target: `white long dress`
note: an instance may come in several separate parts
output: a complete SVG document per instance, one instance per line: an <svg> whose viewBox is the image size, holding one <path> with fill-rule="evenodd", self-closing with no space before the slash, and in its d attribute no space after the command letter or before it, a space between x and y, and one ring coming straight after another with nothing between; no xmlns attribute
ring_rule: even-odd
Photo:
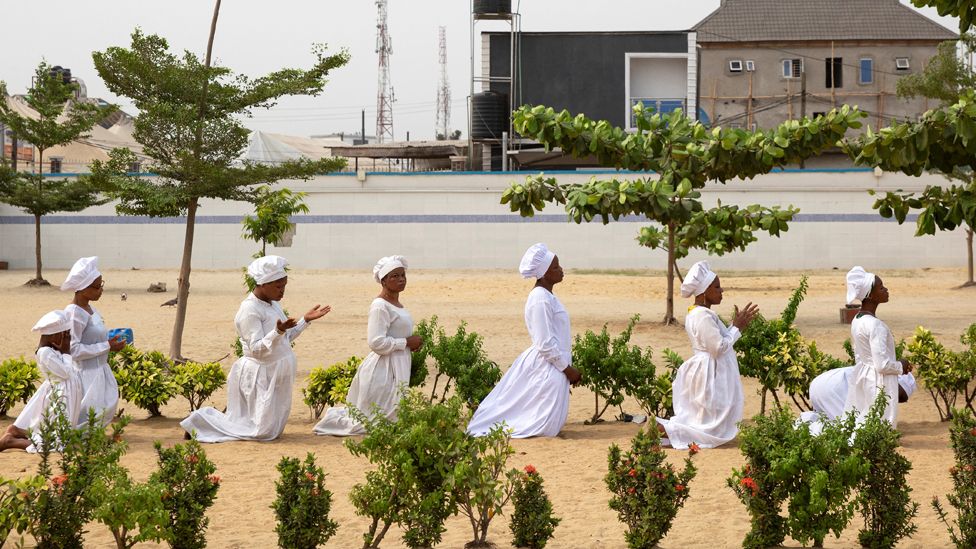
<svg viewBox="0 0 976 549"><path fill-rule="evenodd" d="M278 301L268 303L250 294L242 303L235 318L235 324L242 346L243 356L234 363L228 376L226 414L208 406L198 409L179 424L189 433L195 433L200 442L222 442L236 440L268 441L276 439L283 431L291 410L292 394L297 363L291 344L308 326L303 317L296 325L282 334L277 331L277 322L288 320Z"/></svg>
<svg viewBox="0 0 976 549"><path fill-rule="evenodd" d="M347 398L347 405L371 416L374 410L391 420L395 420L402 386L409 385L411 370L411 354L406 345L406 338L413 333L414 324L409 311L405 308L396 306L381 298L375 298L371 304L368 315L367 332L367 342L371 351L359 366L350 386ZM313 428L314 433L320 435L346 436L366 433L363 425L350 415L348 408L334 407L327 410L324 416Z"/></svg>
<svg viewBox="0 0 976 549"><path fill-rule="evenodd" d="M56 414L59 401L66 418L72 421L79 416L83 391L80 372L69 354L64 354L50 347L41 347L36 351L37 364L45 380L29 400L26 406L14 422L15 427L29 432L33 443L26 449L33 454L41 441L39 430L46 414Z"/></svg>
<svg viewBox="0 0 976 549"><path fill-rule="evenodd" d="M75 304L70 304L65 309L71 320L71 338L70 353L79 369L83 394L76 423L80 427L88 422L89 408L94 409L104 425L110 423L114 416L118 405L119 397L118 384L108 362L109 350L108 331L98 310L93 308L91 314Z"/></svg>
<svg viewBox="0 0 976 549"><path fill-rule="evenodd" d="M685 318L685 327L691 342L693 355L680 366L673 384L673 398L674 416L669 419L656 418L666 431L672 447L683 450L694 442L702 448L714 448L733 440L738 432L738 422L742 419L744 398L737 360L733 345L742 336L737 327L726 327L715 312L705 307L695 306Z"/></svg>
<svg viewBox="0 0 976 549"><path fill-rule="evenodd" d="M817 376L811 383L809 391L812 411L803 412L800 417L804 421L811 423L811 431L819 433L821 427L819 423L822 417L832 420L843 415L850 384L849 380L854 369L853 365L829 370ZM913 386L915 382L913 374L898 375L899 385Z"/></svg>
<svg viewBox="0 0 976 549"><path fill-rule="evenodd" d="M532 343L514 362L488 396L481 402L467 428L468 433L475 436L484 436L495 425L503 422L512 432L512 438L524 438L536 436L556 436L565 424L568 414L570 383L563 370L571 364L571 336L569 315L559 299L545 288L535 287L529 294L524 311L525 321Z"/></svg>
<svg viewBox="0 0 976 549"><path fill-rule="evenodd" d="M893 426L897 427L898 387L898 379L903 370L902 364L896 358L893 335L884 322L872 315L860 313L851 323L852 342L855 354L855 364L849 378L849 388L844 409L845 411L856 410L859 425L864 419L881 390L888 394L888 403L884 413L884 419L888 420Z"/></svg>

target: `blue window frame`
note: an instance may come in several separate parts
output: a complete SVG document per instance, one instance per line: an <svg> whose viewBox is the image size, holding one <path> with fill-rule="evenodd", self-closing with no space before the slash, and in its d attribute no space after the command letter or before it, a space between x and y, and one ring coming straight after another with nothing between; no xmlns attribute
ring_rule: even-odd
<svg viewBox="0 0 976 549"><path fill-rule="evenodd" d="M861 58L859 61L859 84L873 84L873 59L869 58Z"/></svg>

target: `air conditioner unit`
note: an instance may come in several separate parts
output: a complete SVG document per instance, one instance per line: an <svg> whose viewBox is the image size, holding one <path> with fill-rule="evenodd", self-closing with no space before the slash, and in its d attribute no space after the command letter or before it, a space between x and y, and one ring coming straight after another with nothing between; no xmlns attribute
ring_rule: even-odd
<svg viewBox="0 0 976 549"><path fill-rule="evenodd" d="M742 60L729 60L729 72L742 72L743 68L743 64Z"/></svg>
<svg viewBox="0 0 976 549"><path fill-rule="evenodd" d="M910 67L909 58L904 57L896 58L896 70L908 70Z"/></svg>
<svg viewBox="0 0 976 549"><path fill-rule="evenodd" d="M755 64L754 60L746 60L745 63L745 70L748 72L754 72L755 70Z"/></svg>

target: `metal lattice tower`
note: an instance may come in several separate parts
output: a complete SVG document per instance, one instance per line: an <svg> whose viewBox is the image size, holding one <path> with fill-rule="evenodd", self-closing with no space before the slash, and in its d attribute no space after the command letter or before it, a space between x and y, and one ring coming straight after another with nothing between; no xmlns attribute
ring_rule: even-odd
<svg viewBox="0 0 976 549"><path fill-rule="evenodd" d="M395 100L393 89L390 79L389 64L392 51L392 42L388 32L387 21L387 0L376 0L378 11L376 51L378 55L378 81L376 119L376 136L379 143L394 140L393 119L392 106Z"/></svg>
<svg viewBox="0 0 976 549"><path fill-rule="evenodd" d="M451 111L451 96L447 68L447 50L446 27L442 26L439 29L439 47L440 81L438 88L437 101L437 107L435 129L435 134L442 134L446 140L450 138L449 130Z"/></svg>

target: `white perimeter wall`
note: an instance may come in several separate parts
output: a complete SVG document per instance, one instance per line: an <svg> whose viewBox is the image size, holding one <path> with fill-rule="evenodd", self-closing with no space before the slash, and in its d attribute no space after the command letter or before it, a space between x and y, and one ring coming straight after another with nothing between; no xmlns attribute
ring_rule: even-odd
<svg viewBox="0 0 976 549"><path fill-rule="evenodd" d="M524 179L525 174L442 173L434 174L369 174L363 183L353 175L324 176L308 182L287 182L282 185L308 194L309 215L297 217L298 229L291 248L270 248L267 252L283 255L297 268L342 268L369 269L380 255L404 254L413 268L515 268L525 247L542 240L555 250L566 268L665 268L664 253L637 247L634 238L642 223L638 220L578 225L567 222L563 209L551 206L533 220L523 219L498 203L501 193L512 181ZM920 190L926 184L946 184L940 176L911 177L889 173L876 177L872 171L807 171L777 172L751 181L709 185L703 192L705 203L795 205L802 210L799 218L781 238L762 237L744 252L711 259L717 268L744 270L842 268L859 263L870 269L964 266L966 256L962 231L915 238L913 221L902 226L879 217L870 207L874 199L866 190ZM179 264L184 233L183 219L117 217L111 204L80 212L46 216L42 227L44 267L66 269L79 256L98 255L104 268L176 268ZM205 202L199 212L192 266L197 269L231 269L247 264L258 246L241 238L241 218L252 210L247 203ZM0 261L8 261L11 269L32 269L34 262L34 218L0 204ZM611 173L554 173L563 182L581 182L593 177L612 177Z"/></svg>

